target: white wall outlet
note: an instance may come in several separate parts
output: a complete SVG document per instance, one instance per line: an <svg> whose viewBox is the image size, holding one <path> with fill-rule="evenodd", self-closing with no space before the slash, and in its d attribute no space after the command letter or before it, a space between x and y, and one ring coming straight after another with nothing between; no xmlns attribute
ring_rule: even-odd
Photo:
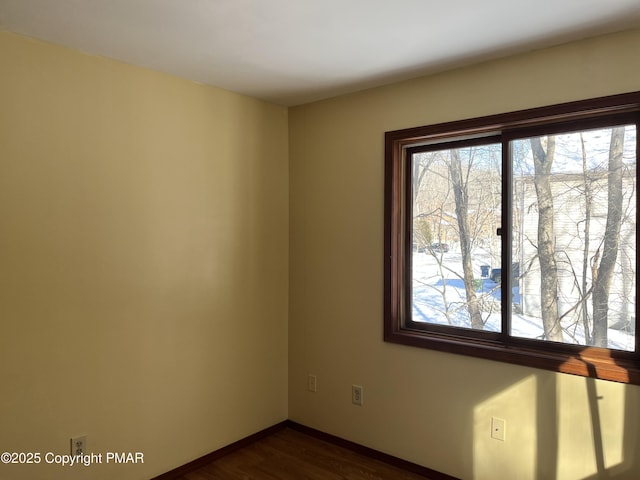
<svg viewBox="0 0 640 480"><path fill-rule="evenodd" d="M506 435L506 420L495 417L491 417L491 438L502 441L505 441Z"/></svg>
<svg viewBox="0 0 640 480"><path fill-rule="evenodd" d="M84 436L72 437L71 440L71 455L83 455L87 453L86 446L87 448L87 437L85 434Z"/></svg>
<svg viewBox="0 0 640 480"><path fill-rule="evenodd" d="M352 403L356 405L362 406L363 404L363 387L359 385L352 385Z"/></svg>
<svg viewBox="0 0 640 480"><path fill-rule="evenodd" d="M312 392L316 392L317 390L317 376L309 373L308 378L308 382L307 387L308 391Z"/></svg>

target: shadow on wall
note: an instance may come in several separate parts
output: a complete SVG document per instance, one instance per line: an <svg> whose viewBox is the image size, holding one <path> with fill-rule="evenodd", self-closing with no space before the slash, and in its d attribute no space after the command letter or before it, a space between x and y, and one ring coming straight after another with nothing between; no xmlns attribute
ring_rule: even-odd
<svg viewBox="0 0 640 480"><path fill-rule="evenodd" d="M636 479L640 468L637 456L640 427L640 414L634 406L640 401L640 389L611 382L541 371L524 378L478 404L474 409L473 456L473 479L533 479L558 480ZM491 418L505 419L506 424L504 441L491 438Z"/></svg>
<svg viewBox="0 0 640 480"><path fill-rule="evenodd" d="M627 388L619 414L621 418L621 425L615 425L619 428L618 433L622 443L620 447L620 461L612 466L609 460L608 453L606 448L609 438L607 430L607 421L601 414L600 402L605 399L598 391L598 382L593 378L584 378L589 404L590 420L593 436L593 453L597 471L581 480L592 480L604 478L615 479L637 478L637 472L640 466L638 462L638 437L640 429L640 418L637 408L632 408L632 405L637 405L637 390L632 387ZM590 374L595 375L595 366L587 364Z"/></svg>

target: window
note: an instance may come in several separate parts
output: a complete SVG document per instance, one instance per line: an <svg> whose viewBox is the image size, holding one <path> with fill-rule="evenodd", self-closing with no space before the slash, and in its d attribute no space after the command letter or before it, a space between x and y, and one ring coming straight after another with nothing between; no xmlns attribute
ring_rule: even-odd
<svg viewBox="0 0 640 480"><path fill-rule="evenodd" d="M636 313L637 280L636 236L638 132L640 120L640 92L386 133L385 142L385 341L400 343L609 380L640 384L640 338Z"/></svg>

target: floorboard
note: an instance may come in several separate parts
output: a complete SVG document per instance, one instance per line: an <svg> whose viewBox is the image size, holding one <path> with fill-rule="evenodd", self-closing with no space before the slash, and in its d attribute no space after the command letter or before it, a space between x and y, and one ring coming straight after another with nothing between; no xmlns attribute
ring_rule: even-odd
<svg viewBox="0 0 640 480"><path fill-rule="evenodd" d="M425 480L426 477L405 470L327 442L290 428L285 428L240 449L232 452L198 469L180 476L175 480Z"/></svg>

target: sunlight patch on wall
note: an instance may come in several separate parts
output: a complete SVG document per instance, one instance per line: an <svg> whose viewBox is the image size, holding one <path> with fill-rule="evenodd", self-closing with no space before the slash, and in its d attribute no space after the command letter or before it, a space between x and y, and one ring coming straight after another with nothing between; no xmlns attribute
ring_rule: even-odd
<svg viewBox="0 0 640 480"><path fill-rule="evenodd" d="M536 428L537 419L536 414L537 383L535 375L531 375L494 395L478 405L474 410L473 466L474 480L502 478L534 479L536 472L535 466L537 453ZM491 437L491 420L493 416L505 420L505 441L497 440Z"/></svg>
<svg viewBox="0 0 640 480"><path fill-rule="evenodd" d="M549 478L568 480L582 480L601 477L624 465L625 439L625 398L620 393L620 384L575 376L543 373L526 377L483 401L474 408L473 447L473 480L504 478L530 479ZM504 420L504 440L492 439L492 418Z"/></svg>

